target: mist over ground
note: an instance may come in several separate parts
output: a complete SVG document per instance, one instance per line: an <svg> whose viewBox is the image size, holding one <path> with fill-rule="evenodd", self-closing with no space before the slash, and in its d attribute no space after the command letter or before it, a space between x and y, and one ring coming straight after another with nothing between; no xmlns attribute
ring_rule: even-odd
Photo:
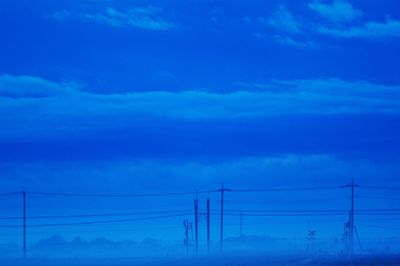
<svg viewBox="0 0 400 266"><path fill-rule="evenodd" d="M0 264L7 266L21 265L34 266L38 265L49 266L53 265L70 266L74 265L79 266L112 265L121 266L136 265L143 266L147 265L152 266L160 266L173 265L182 266L187 265L204 266L208 265L213 266L262 266L278 265L295 266L328 265L334 266L339 265L375 265L394 266L399 264L400 256L388 255L355 257L351 259L340 257L323 256L310 258L303 255L284 254L282 255L256 255L254 254L250 256L242 255L236 255L220 257L215 256L207 258L155 258L105 259L76 259L72 258L66 259L31 259L23 260L19 259L9 260L1 259Z"/></svg>
<svg viewBox="0 0 400 266"><path fill-rule="evenodd" d="M259 266L266 265L291 265L295 266L329 265L397 265L400 261L400 239L374 240L363 244L369 249L357 250L357 254L350 257L345 249L343 243L339 243L334 239L327 241L320 241L314 246L315 250L311 250L307 239L294 241L289 239L276 239L271 237L253 236L244 236L225 239L223 255L221 255L218 243L213 243L209 256L205 245L199 247L200 253L196 255L194 247L190 247L187 254L183 243L162 243L155 239L147 238L140 242L130 241L111 241L104 238L98 238L88 241L77 237L69 242L57 234L49 238L40 241L28 249L29 256L25 259L21 258L21 245L1 245L0 250L0 263L5 266L20 265L34 266L39 265L47 266L56 265L66 266L107 265L125 266L130 265L161 265L205 265Z"/></svg>

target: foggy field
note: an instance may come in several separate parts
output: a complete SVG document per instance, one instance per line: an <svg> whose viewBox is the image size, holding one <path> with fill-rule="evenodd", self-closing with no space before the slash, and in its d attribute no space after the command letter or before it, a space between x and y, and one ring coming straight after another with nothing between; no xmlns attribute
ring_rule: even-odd
<svg viewBox="0 0 400 266"><path fill-rule="evenodd" d="M32 266L104 266L108 265L113 266L128 266L132 265L139 266L183 266L187 265L194 266L217 266L221 265L232 266L261 266L265 265L294 266L300 265L304 266L313 265L357 265L361 266L366 265L400 265L400 256L387 256L383 255L374 257L370 256L357 257L352 260L335 257L328 257L310 258L299 256L245 256L239 257L239 256L203 258L130 258L119 259L115 258L107 259L90 258L84 259L29 259L25 260L19 259L14 259L0 260L0 265L5 266L17 266L21 265Z"/></svg>

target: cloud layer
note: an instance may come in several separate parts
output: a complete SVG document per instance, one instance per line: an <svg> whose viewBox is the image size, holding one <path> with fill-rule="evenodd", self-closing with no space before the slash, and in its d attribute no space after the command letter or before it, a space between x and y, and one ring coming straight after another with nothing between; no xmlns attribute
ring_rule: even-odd
<svg viewBox="0 0 400 266"><path fill-rule="evenodd" d="M326 35L339 38L348 38L346 39L354 38L369 39L374 40L396 38L400 38L400 21L388 19L384 22L366 22L365 24L357 26L353 26L348 28L335 28L324 26L318 27L317 30L319 32Z"/></svg>
<svg viewBox="0 0 400 266"><path fill-rule="evenodd" d="M130 27L145 30L160 31L169 30L175 27L175 24L160 17L159 14L162 10L160 8L150 7L143 8L139 7L130 9L124 12L115 9L110 7L101 13L73 13L65 10L63 11L55 12L52 17L59 20L72 19L76 18L85 21L108 25L108 26L122 28L128 28Z"/></svg>
<svg viewBox="0 0 400 266"><path fill-rule="evenodd" d="M363 12L359 10L354 8L349 2L341 0L335 0L330 4L326 4L319 1L309 2L308 6L312 10L316 12L323 17L335 23L339 23L350 22L361 17Z"/></svg>
<svg viewBox="0 0 400 266"><path fill-rule="evenodd" d="M285 6L281 5L269 19L266 19L262 17L259 18L259 21L266 24L278 29L281 30L291 33L300 33L301 29L300 28L301 24L297 20L289 11Z"/></svg>
<svg viewBox="0 0 400 266"><path fill-rule="evenodd" d="M74 93L79 89L79 85L72 83L58 83L46 80L39 77L31 76L20 76L2 75L0 78L0 97L11 98L44 98L54 96L65 95L69 93Z"/></svg>
<svg viewBox="0 0 400 266"><path fill-rule="evenodd" d="M62 115L100 115L105 114L136 115L140 114L164 117L191 118L258 117L273 115L306 113L313 114L364 113L399 113L400 86L389 86L361 81L348 81L337 79L298 80L288 81L273 81L266 83L236 82L237 89L225 94L221 94L213 92L189 90L175 93L166 91L134 92L123 94L102 94L86 92L73 83L58 83L31 76L18 76L2 75L0 79L0 100L2 104L2 112L10 108L26 108L33 107L44 112ZM39 97L43 99L35 99Z"/></svg>
<svg viewBox="0 0 400 266"><path fill-rule="evenodd" d="M275 29L278 32L272 40L280 44L301 48L315 48L319 47L316 40L321 36L326 36L341 39L356 39L385 40L396 39L400 37L400 21L395 19L386 18L384 22L368 20L368 18L363 18L364 12L352 6L348 1L342 0L336 0L331 3L323 3L320 1L316 0L308 3L309 9L324 19L317 21L304 15L293 14L286 6L282 5L278 6L275 12L267 18L262 16L258 21Z"/></svg>
<svg viewBox="0 0 400 266"><path fill-rule="evenodd" d="M37 77L3 75L0 79L0 123L4 125L0 135L0 148L7 153L0 153L0 157L9 160L66 159L93 158L102 159L122 157L159 157L182 158L189 154L194 157L219 158L287 153L331 153L365 157L389 155L398 148L393 142L399 129L396 125L400 112L400 87L396 86L332 79L273 81L267 83L239 82L233 86L237 89L227 93L195 91L170 92L166 91L134 92L123 94L102 94L89 92L83 87L48 81ZM10 92L14 87L19 96Z"/></svg>
<svg viewBox="0 0 400 266"><path fill-rule="evenodd" d="M395 164L358 160L358 161L346 161L329 154L302 155L294 154L285 154L280 156L260 157L245 157L213 163L188 161L178 162L153 159L125 160L94 162L86 161L62 163L54 162L19 164L17 169L14 164L2 165L2 172L6 174L3 185L10 190L18 189L24 184L32 190L41 190L41 184L57 188L57 192L91 192L114 191L118 192L153 191L169 191L172 186L176 191L183 191L196 188L205 190L219 187L222 182L228 182L227 185L234 188L265 187L282 187L291 183L301 186L327 184L335 185L347 183L352 177L356 177L359 182L370 183L376 176L380 176L380 181L385 182L395 181L399 166ZM94 179L97 184L94 189L91 185ZM71 180L65 184L63 180ZM27 177L24 173L30 173ZM62 187L57 184L64 184Z"/></svg>

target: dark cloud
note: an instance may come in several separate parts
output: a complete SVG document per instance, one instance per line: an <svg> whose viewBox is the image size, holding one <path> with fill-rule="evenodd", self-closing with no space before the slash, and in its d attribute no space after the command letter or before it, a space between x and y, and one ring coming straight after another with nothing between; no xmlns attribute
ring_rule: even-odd
<svg viewBox="0 0 400 266"><path fill-rule="evenodd" d="M209 121L203 120L192 121L175 119L151 119L144 121L127 120L124 126L117 128L94 129L83 132L72 132L70 136L64 134L57 137L45 138L31 138L2 141L0 157L4 160L64 160L130 158L172 158L181 159L198 158L212 158L216 159L249 156L261 156L292 153L299 154L309 154L328 153L351 157L382 158L387 158L398 152L400 147L397 138L400 132L398 115L338 115L334 116L320 115L313 116L277 116L255 119L221 119Z"/></svg>

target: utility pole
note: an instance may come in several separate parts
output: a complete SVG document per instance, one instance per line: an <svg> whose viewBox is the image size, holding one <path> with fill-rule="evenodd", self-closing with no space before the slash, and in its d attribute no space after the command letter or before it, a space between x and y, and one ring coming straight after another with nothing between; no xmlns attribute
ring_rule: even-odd
<svg viewBox="0 0 400 266"><path fill-rule="evenodd" d="M315 243L316 239L316 230L313 230L309 229L308 232L308 245L309 243L308 248L309 252L312 253L314 252Z"/></svg>
<svg viewBox="0 0 400 266"><path fill-rule="evenodd" d="M224 214L223 216L224 210L224 193L225 189L224 188L224 184L222 184L221 189L221 205L220 222L220 251L222 254L223 250L223 222Z"/></svg>
<svg viewBox="0 0 400 266"><path fill-rule="evenodd" d="M188 257L189 253L189 248L190 244L189 235L189 230L192 230L192 223L187 219L185 219L183 223L183 224L185 228L185 233L184 244L186 248L186 254Z"/></svg>
<svg viewBox="0 0 400 266"><path fill-rule="evenodd" d="M351 191L351 201L349 215L349 220L348 224L349 228L348 237L348 249L349 256L353 256L354 252L354 230L355 226L354 219L354 201L355 195L354 197L355 191L355 187L359 187L359 185L354 183L354 179L352 179L352 181L350 185L343 186L346 187L350 187Z"/></svg>
<svg viewBox="0 0 400 266"><path fill-rule="evenodd" d="M23 254L24 260L26 257L26 194L25 189L22 193L23 199Z"/></svg>
<svg viewBox="0 0 400 266"><path fill-rule="evenodd" d="M240 216L240 235L242 238L243 234L243 214L241 211Z"/></svg>
<svg viewBox="0 0 400 266"><path fill-rule="evenodd" d="M208 254L210 254L210 200L211 199L207 198L207 244Z"/></svg>
<svg viewBox="0 0 400 266"><path fill-rule="evenodd" d="M226 191L230 191L229 189L225 188L223 182L219 191L221 192L221 204L220 221L220 251L222 254L223 250L223 238L224 214L224 192Z"/></svg>
<svg viewBox="0 0 400 266"><path fill-rule="evenodd" d="M354 180L352 180L351 187L351 205L349 221L351 222L349 224L350 228L349 234L350 248L350 255L353 256L354 250Z"/></svg>
<svg viewBox="0 0 400 266"><path fill-rule="evenodd" d="M194 201L194 206L195 230L195 250L197 256L198 254L198 220L199 216L198 211L198 201L197 190L196 193L196 199Z"/></svg>

